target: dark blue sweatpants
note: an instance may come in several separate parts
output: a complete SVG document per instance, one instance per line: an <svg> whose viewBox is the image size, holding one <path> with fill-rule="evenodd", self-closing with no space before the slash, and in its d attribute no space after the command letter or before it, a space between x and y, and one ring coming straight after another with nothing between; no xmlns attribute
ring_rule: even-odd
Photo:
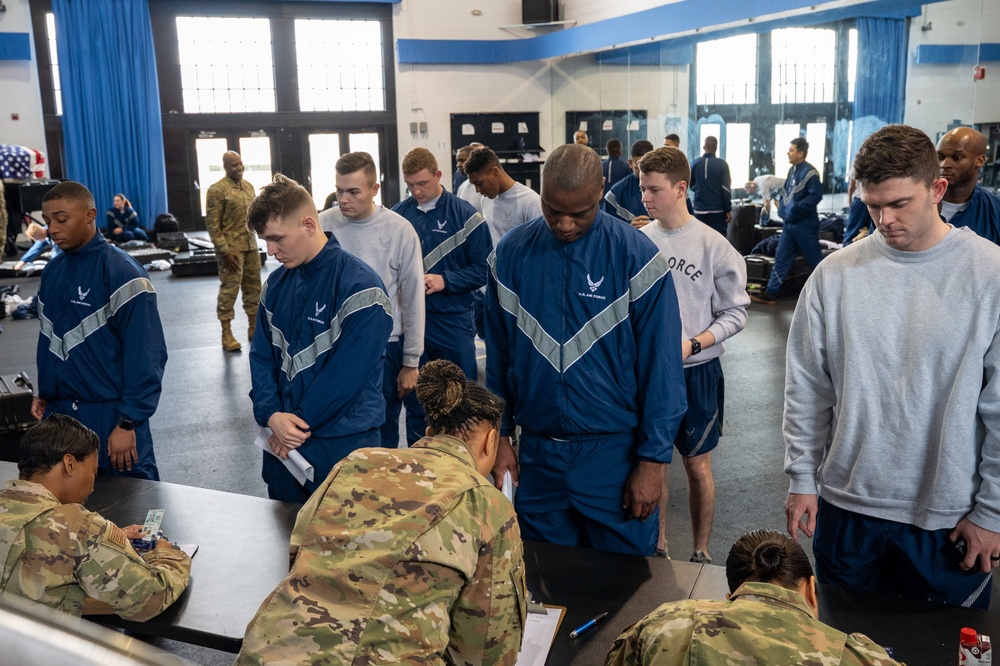
<svg viewBox="0 0 1000 666"><path fill-rule="evenodd" d="M98 458L98 472L105 475L137 478L158 481L159 477L148 420L138 423L135 428L137 462L130 471L119 471L111 466L108 450L108 437L117 425L120 417L117 411L118 402L87 402L67 400L54 400L47 403L45 414L57 413L71 416L96 433L101 441Z"/></svg>
<svg viewBox="0 0 1000 666"><path fill-rule="evenodd" d="M311 437L296 450L314 467L314 478L304 485L300 485L280 460L269 452L263 452L262 477L268 487L268 498L289 502L304 503L325 480L334 466L353 451L362 448L379 446L380 436L378 427L364 432L340 437L328 438Z"/></svg>
<svg viewBox="0 0 1000 666"><path fill-rule="evenodd" d="M775 257L775 262L768 281L766 290L771 293L777 294L788 275L796 258L799 254L803 255L811 268L815 269L823 257L819 244L819 234L818 221L810 221L806 220L793 224L785 224L781 233Z"/></svg>

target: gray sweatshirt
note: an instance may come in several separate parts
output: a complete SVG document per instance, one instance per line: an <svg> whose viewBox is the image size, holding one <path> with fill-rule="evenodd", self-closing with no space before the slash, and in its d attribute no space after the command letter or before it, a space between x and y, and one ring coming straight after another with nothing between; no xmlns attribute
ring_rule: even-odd
<svg viewBox="0 0 1000 666"><path fill-rule="evenodd" d="M665 230L655 220L641 229L657 246L668 262L677 294L682 324L682 340L690 339L708 329L715 337L716 344L685 360L684 367L691 367L721 356L724 351L723 341L745 328L750 299L746 290L747 278L745 261L724 236L693 217L688 223L676 230Z"/></svg>
<svg viewBox="0 0 1000 666"><path fill-rule="evenodd" d="M344 250L364 261L381 277L392 305L393 328L390 341L397 341L403 336L403 366L418 367L424 344L425 302L421 248L418 235L413 227L405 218L381 206L377 206L371 217L357 221L346 218L338 207L321 212L319 218L322 229L332 232Z"/></svg>
<svg viewBox="0 0 1000 666"><path fill-rule="evenodd" d="M877 233L830 255L820 263L800 295L790 329L787 350L784 423L785 463L792 493L815 494L843 509L932 530L952 528L966 515L980 527L1000 533L1000 353L1000 248L965 228L953 229L935 247L918 253L890 249Z"/></svg>

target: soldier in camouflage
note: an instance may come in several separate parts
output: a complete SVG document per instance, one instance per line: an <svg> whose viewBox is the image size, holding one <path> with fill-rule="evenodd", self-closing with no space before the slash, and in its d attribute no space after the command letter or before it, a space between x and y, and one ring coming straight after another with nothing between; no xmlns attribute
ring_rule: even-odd
<svg viewBox="0 0 1000 666"><path fill-rule="evenodd" d="M207 195L206 228L215 247L219 275L221 283L217 303L217 315L222 327L222 346L227 351L240 351L241 345L232 334L231 323L234 317L234 306L241 287L243 294L243 307L249 319L248 339L252 341L261 290L261 263L255 235L247 228L247 209L255 197L254 187L242 178L244 170L241 156L232 150L223 154L223 167L227 175L209 188Z"/></svg>
<svg viewBox="0 0 1000 666"><path fill-rule="evenodd" d="M798 664L868 666L892 666L898 664L866 636L856 633L848 635L824 624L817 619L818 604L812 567L800 545L783 534L772 531L755 531L742 536L730 551L726 566L731 593L726 601L689 600L664 604L620 635L608 656L604 666L702 666Z"/></svg>
<svg viewBox="0 0 1000 666"><path fill-rule="evenodd" d="M289 575L264 602L249 626L236 664L514 664L517 660L526 613L522 542L513 506L486 478L495 458L503 401L469 380L457 365L441 360L428 363L421 372L416 391L429 419L428 436L409 449L359 448L338 464L301 510L292 535L293 564Z"/></svg>
<svg viewBox="0 0 1000 666"><path fill-rule="evenodd" d="M159 614L177 599L189 584L191 557L165 540L158 540L156 547L143 558L135 551L128 540L142 536L141 525L124 529L81 506L93 489L100 442L98 436L71 417L55 413L26 432L21 444L20 479L8 482L0 492L0 590L2 594L27 598L64 612L80 615L86 612L113 613L134 621L145 621Z"/></svg>

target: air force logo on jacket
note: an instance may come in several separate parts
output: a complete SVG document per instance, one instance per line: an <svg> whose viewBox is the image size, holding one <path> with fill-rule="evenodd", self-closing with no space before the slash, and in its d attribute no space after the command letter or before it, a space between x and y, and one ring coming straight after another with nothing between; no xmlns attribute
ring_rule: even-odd
<svg viewBox="0 0 1000 666"><path fill-rule="evenodd" d="M491 258L486 300L487 338L487 385L509 403L501 434L507 434L516 423L534 434L550 437L635 432L639 457L662 462L670 461L674 435L687 406L680 350L681 330L677 299L666 262L653 243L639 231L600 211L590 231L572 244L557 241L542 218L517 227L502 238Z"/></svg>

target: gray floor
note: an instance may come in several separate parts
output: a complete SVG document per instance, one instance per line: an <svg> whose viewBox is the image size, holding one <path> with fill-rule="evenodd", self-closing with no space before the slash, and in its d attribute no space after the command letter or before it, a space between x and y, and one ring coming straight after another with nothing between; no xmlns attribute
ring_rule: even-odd
<svg viewBox="0 0 1000 666"><path fill-rule="evenodd" d="M266 497L265 487L259 476L260 454L251 444L255 428L248 396L250 382L247 353L227 354L221 350L219 325L214 316L217 278L174 278L168 273L152 273L169 351L160 406L151 423L161 477L164 481ZM718 501L711 550L717 564L723 564L729 547L744 531L757 528L784 529L783 503L788 484L782 471L783 447L780 430L785 344L795 300L784 300L773 306L752 305L747 328L728 343L723 362L726 378L726 408L725 435L713 456ZM0 374L8 375L24 370L36 377L34 355L38 326L37 320L15 321L5 318L0 339ZM672 465L669 471L671 489L667 531L672 556L687 557L692 547L687 501L687 485L682 465ZM202 664L229 664L232 656L170 642L159 642L160 646ZM34 295L38 279L0 279L0 284L20 283L23 296ZM238 313L235 329L245 339L245 317ZM276 266L270 259L264 270Z"/></svg>

